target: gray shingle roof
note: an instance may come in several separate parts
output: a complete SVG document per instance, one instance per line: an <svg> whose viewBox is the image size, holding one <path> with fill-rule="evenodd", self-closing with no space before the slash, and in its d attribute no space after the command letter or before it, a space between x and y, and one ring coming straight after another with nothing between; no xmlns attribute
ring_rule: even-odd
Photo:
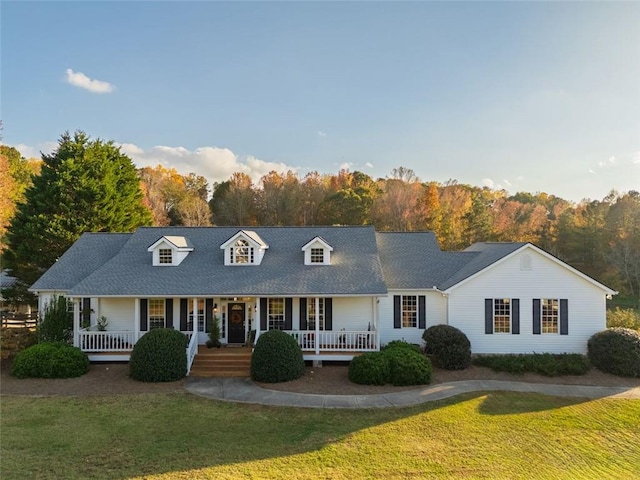
<svg viewBox="0 0 640 480"><path fill-rule="evenodd" d="M134 234L128 233L85 233L61 256L55 264L51 267L31 286L30 290L37 291L50 290L67 291L82 281L85 277L94 272L120 251L127 241Z"/></svg>
<svg viewBox="0 0 640 480"><path fill-rule="evenodd" d="M387 292L378 255L373 227L252 227L253 231L270 247L259 266L224 266L224 252L218 247L239 231L237 227L145 227L137 230L114 256L71 288L69 295L86 296L96 295L113 296L152 296L156 295L197 296L215 295L232 296L272 295L277 296L318 295L375 295ZM147 247L162 236L184 236L195 248L179 266L153 266ZM334 246L330 265L317 265L305 266L301 247L319 234Z"/></svg>
<svg viewBox="0 0 640 480"><path fill-rule="evenodd" d="M249 231L269 246L261 264L256 266L224 266L224 253L220 246L240 231L240 227L141 227L134 233L85 233L30 289L36 291L51 290L64 291L73 296L303 296L330 295L334 296L385 295L388 289L448 289L523 246L525 243L477 243L462 252L442 252L432 232L375 232L372 227L252 227ZM152 266L152 254L146 250L162 236L169 238L181 238L180 242L194 249L179 266ZM331 265L304 265L302 246L318 236L334 248L331 256Z"/></svg>

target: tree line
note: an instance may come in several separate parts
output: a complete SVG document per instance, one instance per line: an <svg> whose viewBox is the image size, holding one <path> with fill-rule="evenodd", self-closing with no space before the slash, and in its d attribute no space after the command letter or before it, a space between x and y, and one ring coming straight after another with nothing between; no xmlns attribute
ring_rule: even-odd
<svg viewBox="0 0 640 480"><path fill-rule="evenodd" d="M26 283L32 282L85 231L131 231L141 225L229 226L370 225L381 231L431 230L435 233L443 250L460 250L477 241L523 241L532 242L594 278L620 291L637 303L640 295L640 192L612 192L601 200L583 200L577 204L547 193L508 192L449 181L443 183L420 180L412 169L401 167L393 169L388 177L375 179L362 172L342 170L335 174L284 172L271 171L255 183L246 173L236 172L228 180L210 185L204 177L191 173L185 175L161 166L135 169L131 160L111 142L92 140L82 132L62 135L56 153L43 155L40 172L36 162L17 157L10 147L2 147L2 179L9 178L13 189L9 202L0 209L0 236L5 254L3 264ZM2 181L3 199L6 187Z"/></svg>

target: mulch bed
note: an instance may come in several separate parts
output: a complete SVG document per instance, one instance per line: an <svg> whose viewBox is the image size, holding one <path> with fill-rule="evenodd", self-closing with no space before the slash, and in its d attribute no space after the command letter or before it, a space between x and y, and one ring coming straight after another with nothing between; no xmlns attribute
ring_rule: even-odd
<svg viewBox="0 0 640 480"><path fill-rule="evenodd" d="M127 363L92 363L88 373L80 377L68 379L18 379L10 375L10 360L4 360L0 366L0 395L19 395L42 396L62 395L67 396L184 392L185 379L176 382L158 383L146 383L133 380L128 376L129 368ZM352 384L348 379L348 367L344 365L326 365L322 367L308 367L304 376L294 381L275 384L257 384L269 389L302 393L352 395L385 393L421 387L371 386ZM547 377L534 374L515 375L493 371L485 367L472 366L462 371L450 371L434 369L432 384L463 380L482 379L519 381L537 383L549 383L571 385L595 385L640 387L640 379L626 378L607 374L594 369L582 376Z"/></svg>

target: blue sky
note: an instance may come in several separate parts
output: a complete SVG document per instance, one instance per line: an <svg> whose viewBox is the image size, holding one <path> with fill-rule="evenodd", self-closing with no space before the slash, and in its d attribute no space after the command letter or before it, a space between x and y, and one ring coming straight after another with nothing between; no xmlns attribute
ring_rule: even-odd
<svg viewBox="0 0 640 480"><path fill-rule="evenodd" d="M162 164L183 173L196 172L212 182L225 180L237 170L258 178L272 169L337 173L341 167L362 171L374 177L385 177L397 166L412 168L423 181L456 179L462 183L531 192L545 191L576 202L583 198L602 199L612 188L623 192L640 187L640 3L405 2L19 2L1 2L1 113L4 141L29 157L50 152L63 131L81 129L94 137L115 140L138 166Z"/></svg>

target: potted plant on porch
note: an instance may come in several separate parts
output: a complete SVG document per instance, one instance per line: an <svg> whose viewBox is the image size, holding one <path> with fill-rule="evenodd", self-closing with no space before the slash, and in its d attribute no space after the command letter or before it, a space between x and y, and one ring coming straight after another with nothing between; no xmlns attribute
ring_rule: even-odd
<svg viewBox="0 0 640 480"><path fill-rule="evenodd" d="M214 347L219 348L221 347L220 337L221 333L220 330L220 326L218 317L214 315L209 323L209 338L206 343L207 347L210 348Z"/></svg>

